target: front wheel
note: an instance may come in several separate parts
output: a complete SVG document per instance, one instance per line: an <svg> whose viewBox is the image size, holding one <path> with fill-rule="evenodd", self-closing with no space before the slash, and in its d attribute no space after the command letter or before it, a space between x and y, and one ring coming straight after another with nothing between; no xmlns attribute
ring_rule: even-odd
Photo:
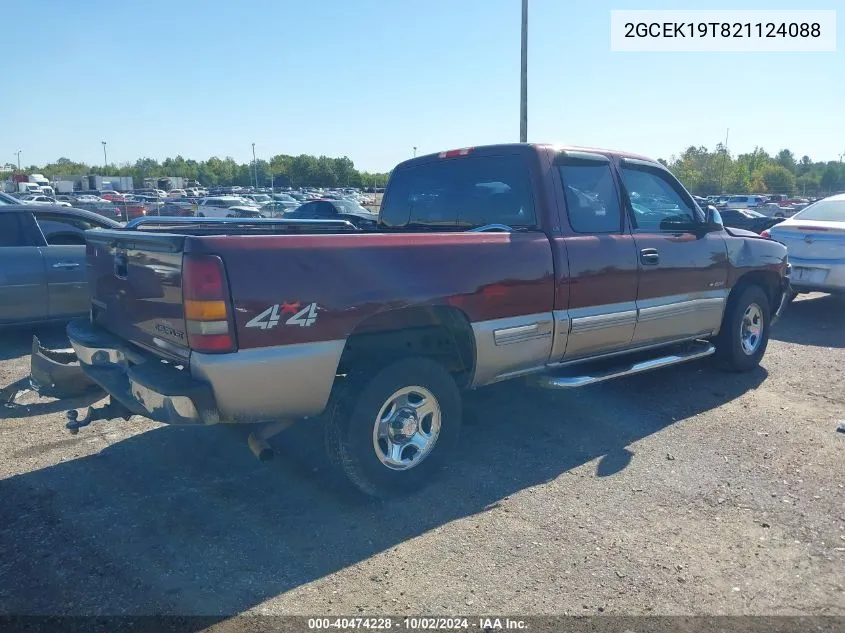
<svg viewBox="0 0 845 633"><path fill-rule="evenodd" d="M426 358L407 358L390 364L373 375L348 376L330 406L326 423L326 447L331 461L361 492L374 497L391 497L419 490L430 483L435 474L451 455L457 443L462 423L461 397L454 379L439 363Z"/></svg>
<svg viewBox="0 0 845 633"><path fill-rule="evenodd" d="M738 294L729 296L721 330L716 340L716 357L727 371L742 372L751 370L759 365L767 347L770 331L770 307L767 295L759 286L751 285L741 289L735 289Z"/></svg>

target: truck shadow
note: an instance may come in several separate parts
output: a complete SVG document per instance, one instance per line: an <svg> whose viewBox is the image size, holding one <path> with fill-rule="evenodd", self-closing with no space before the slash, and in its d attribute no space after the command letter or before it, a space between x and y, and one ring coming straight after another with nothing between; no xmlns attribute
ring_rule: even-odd
<svg viewBox="0 0 845 633"><path fill-rule="evenodd" d="M806 298L800 297L788 306L781 319L772 329L771 337L776 340L803 345L826 347L845 348L845 298L829 295L812 295Z"/></svg>
<svg viewBox="0 0 845 633"><path fill-rule="evenodd" d="M549 481L597 458L596 476L612 476L637 457L631 444L678 421L723 404L758 386L767 377L764 369L737 376L718 373L704 362L565 393L533 390L512 381L467 395L466 424L459 457L431 488L405 500L379 503L359 499L326 468L315 432L302 426L281 438L279 459L259 464L245 446L243 428L159 428L116 443L98 453L0 481L0 542L5 553L2 568L5 581L0 586L0 614L199 614L222 619L349 566L456 519L485 514L510 494Z"/></svg>

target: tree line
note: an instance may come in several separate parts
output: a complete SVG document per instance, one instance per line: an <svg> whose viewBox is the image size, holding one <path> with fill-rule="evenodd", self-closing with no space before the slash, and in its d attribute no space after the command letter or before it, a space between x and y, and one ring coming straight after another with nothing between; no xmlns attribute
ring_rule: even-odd
<svg viewBox="0 0 845 633"><path fill-rule="evenodd" d="M132 163L104 166L89 165L63 157L45 166L31 166L25 170L30 173L41 173L51 179L77 175L131 176L139 187L145 178L176 176L197 180L205 186L248 186L257 182L259 186L365 187L385 184L389 174L358 171L349 157L335 158L302 154L298 156L279 154L270 158L238 164L232 157L220 158L215 156L203 161L182 158L181 154L160 162L151 158L141 158ZM693 194L705 196L726 193L762 193L796 195L825 195L845 190L845 164L835 161L815 162L805 155L798 160L792 150L784 149L773 156L758 146L753 152L733 156L720 143L712 152L702 146L692 146L669 160L660 159Z"/></svg>
<svg viewBox="0 0 845 633"><path fill-rule="evenodd" d="M659 160L672 171L691 193L702 196L723 194L756 193L781 194L806 196L827 195L845 190L845 164L835 161L815 162L805 155L798 159L790 149L783 149L773 156L758 146L753 152L733 156L720 143L713 152L704 147L689 146L684 152L668 161Z"/></svg>
<svg viewBox="0 0 845 633"><path fill-rule="evenodd" d="M40 173L52 180L61 180L65 177L85 175L124 176L132 177L136 187L141 187L144 179L168 176L174 176L197 180L204 186L246 186L258 184L258 186L295 187L309 186L318 187L351 187L384 186L388 173L371 173L357 170L349 157L332 158L324 156L305 155L293 156L279 154L269 160L259 159L254 162L238 163L232 157L220 158L215 156L203 161L182 158L181 154L160 162L151 158L141 158L132 163L102 166L90 165L63 157L44 166L31 166L23 170L29 173Z"/></svg>

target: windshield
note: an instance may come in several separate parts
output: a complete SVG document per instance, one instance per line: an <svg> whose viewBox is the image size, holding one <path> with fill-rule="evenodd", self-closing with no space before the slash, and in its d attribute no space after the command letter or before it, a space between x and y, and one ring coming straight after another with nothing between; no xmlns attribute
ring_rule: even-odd
<svg viewBox="0 0 845 633"><path fill-rule="evenodd" d="M811 205L792 217L795 219L818 221L822 221L845 222L845 198L838 200L822 200Z"/></svg>

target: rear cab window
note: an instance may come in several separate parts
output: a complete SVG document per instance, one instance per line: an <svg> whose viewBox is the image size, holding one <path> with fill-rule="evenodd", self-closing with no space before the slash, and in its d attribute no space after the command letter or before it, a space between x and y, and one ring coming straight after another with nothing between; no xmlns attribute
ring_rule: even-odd
<svg viewBox="0 0 845 633"><path fill-rule="evenodd" d="M534 229L537 223L527 164L524 158L518 155L476 156L471 155L409 166L396 171L391 178L381 210L381 223L388 228L430 229L435 230L464 230L498 223L514 229Z"/></svg>
<svg viewBox="0 0 845 633"><path fill-rule="evenodd" d="M573 232L585 234L610 233L618 233L622 231L622 214L619 193L614 180L610 161L601 155L575 154L566 154L558 157L555 162L560 174L563 187L568 220Z"/></svg>

